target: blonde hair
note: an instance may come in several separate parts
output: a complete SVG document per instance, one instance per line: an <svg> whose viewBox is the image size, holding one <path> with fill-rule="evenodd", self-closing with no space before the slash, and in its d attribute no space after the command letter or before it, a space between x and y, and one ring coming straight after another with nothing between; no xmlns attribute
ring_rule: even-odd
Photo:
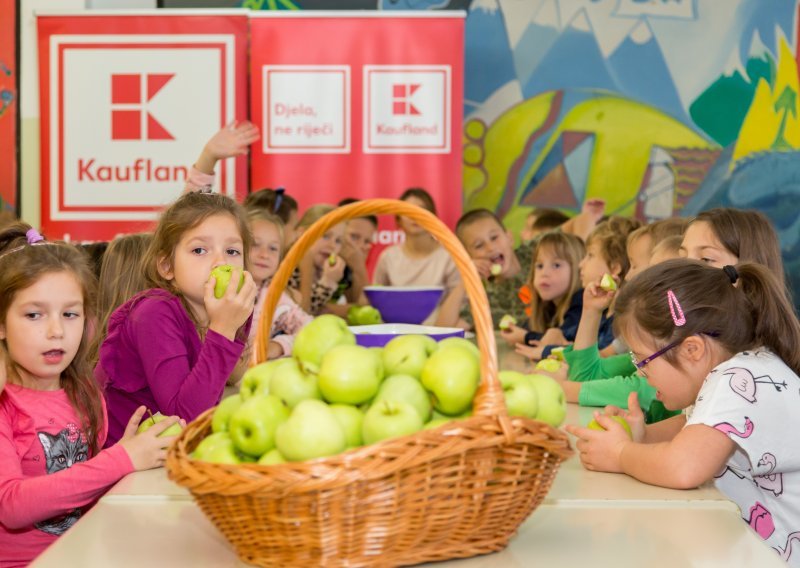
<svg viewBox="0 0 800 568"><path fill-rule="evenodd" d="M569 308L572 296L582 287L578 266L586 252L583 242L576 236L558 231L553 231L542 234L534 249L532 256L533 260L529 277L528 285L531 291L531 311L530 326L532 331L543 333L549 328L559 326L563 324L565 314ZM565 294L556 301L542 301L534 287L535 268L539 252L544 249L552 250L554 256L567 262L570 266L571 271L569 288Z"/></svg>
<svg viewBox="0 0 800 568"><path fill-rule="evenodd" d="M284 251L282 250L284 235L284 224L280 217L263 209L257 208L246 209L248 223L252 226L253 221L262 221L273 224L276 228L279 234L279 238L281 247L281 257Z"/></svg>
<svg viewBox="0 0 800 568"><path fill-rule="evenodd" d="M318 204L310 207L306 210L298 222L297 227L299 228L306 229L312 225L325 215L335 209L334 205L326 204Z"/></svg>
<svg viewBox="0 0 800 568"><path fill-rule="evenodd" d="M650 236L651 240L649 252L652 255L656 245L665 239L675 236L682 237L688 224L688 219L684 218L674 217L657 221L639 227L630 232L627 238L626 246L630 247L639 238L645 236Z"/></svg>

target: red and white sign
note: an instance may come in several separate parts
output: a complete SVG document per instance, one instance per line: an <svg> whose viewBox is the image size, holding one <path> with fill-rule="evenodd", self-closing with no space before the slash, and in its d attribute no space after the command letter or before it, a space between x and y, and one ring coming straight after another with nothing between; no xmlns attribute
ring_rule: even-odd
<svg viewBox="0 0 800 568"><path fill-rule="evenodd" d="M251 189L282 186L299 202L301 210L318 203L335 204L343 198L399 197L408 187L422 187L432 194L442 220L452 227L462 212L461 135L463 91L464 21L460 14L423 12L414 15L374 12L315 15L314 12L251 14L251 91L252 121L262 129L262 143L251 155ZM377 249L396 240L393 219L383 218Z"/></svg>
<svg viewBox="0 0 800 568"><path fill-rule="evenodd" d="M67 236L74 240L111 239L115 234L148 229L165 205L181 194L188 171L208 138L233 119L245 119L246 103L245 75L247 20L244 16L88 16L39 17L39 34L42 134L42 227L51 239ZM241 197L246 193L246 160L229 160L217 169L220 192Z"/></svg>

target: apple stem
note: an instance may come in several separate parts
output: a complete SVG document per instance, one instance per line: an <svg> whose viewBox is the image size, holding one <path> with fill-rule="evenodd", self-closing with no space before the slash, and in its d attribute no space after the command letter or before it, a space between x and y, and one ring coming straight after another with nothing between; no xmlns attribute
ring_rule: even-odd
<svg viewBox="0 0 800 568"><path fill-rule="evenodd" d="M153 414L149 408L146 408L147 412L149 415L149 419L154 421L153 422L155 423Z"/></svg>

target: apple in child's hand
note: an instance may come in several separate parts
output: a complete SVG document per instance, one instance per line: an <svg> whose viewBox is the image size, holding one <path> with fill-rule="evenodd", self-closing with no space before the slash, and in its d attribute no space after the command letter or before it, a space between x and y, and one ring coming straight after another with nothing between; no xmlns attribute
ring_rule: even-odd
<svg viewBox="0 0 800 568"><path fill-rule="evenodd" d="M514 371L501 371L499 374L499 379L504 392L504 396L509 416L517 416L529 418L535 418L537 414L539 405L537 392L527 375Z"/></svg>
<svg viewBox="0 0 800 568"><path fill-rule="evenodd" d="M258 364L246 370L241 379L240 396L244 401L254 396L265 396L270 393L269 389L272 376L276 369L283 363L284 359L277 359Z"/></svg>
<svg viewBox="0 0 800 568"><path fill-rule="evenodd" d="M399 437L411 434L423 429L423 422L417 410L409 403L398 401L383 400L373 404L365 415L362 430L364 444L372 444L386 439Z"/></svg>
<svg viewBox="0 0 800 568"><path fill-rule="evenodd" d="M564 391L560 384L554 379L546 375L538 374L533 374L528 376L528 378L536 389L538 397L539 408L535 417L538 420L545 422L554 427L560 426L566 415L566 399Z"/></svg>
<svg viewBox="0 0 800 568"><path fill-rule="evenodd" d="M387 377L381 385L373 403L374 404L381 400L385 400L405 402L411 404L420 415L423 423L428 421L431 416L432 408L429 395L418 379L408 375L397 374Z"/></svg>
<svg viewBox="0 0 800 568"><path fill-rule="evenodd" d="M293 347L293 357L298 360L305 372L318 373L320 364L324 355L332 348L338 345L356 345L354 333L348 329L347 324L343 319L331 314L326 314L317 317L312 321L303 327L297 335Z"/></svg>
<svg viewBox="0 0 800 568"><path fill-rule="evenodd" d="M289 419L289 410L282 400L272 394L261 397L251 398L244 402L232 415L229 425L229 433L237 449L241 452L251 456L258 457L275 447L275 432L279 425Z"/></svg>
<svg viewBox="0 0 800 568"><path fill-rule="evenodd" d="M501 319L498 325L500 330L508 330L512 325L516 325L517 321L515 317L509 314L505 314Z"/></svg>
<svg viewBox="0 0 800 568"><path fill-rule="evenodd" d="M556 347L551 350L551 355L555 360L560 361L565 361L564 351L565 347Z"/></svg>
<svg viewBox="0 0 800 568"><path fill-rule="evenodd" d="M304 373L296 360L289 358L279 359L271 376L269 387L270 394L277 396L292 410L300 401L307 399L321 399L322 396L318 386L318 380L316 375Z"/></svg>
<svg viewBox="0 0 800 568"><path fill-rule="evenodd" d="M156 413L142 421L137 429L137 434L141 434L157 423L169 418L163 415L159 412ZM163 437L176 436L180 434L182 430L180 423L175 423L162 432L158 437Z"/></svg>
<svg viewBox="0 0 800 568"><path fill-rule="evenodd" d="M621 416L613 415L608 417L619 423L625 430L630 438L633 439L633 434L631 429L627 421ZM593 419L588 423L587 428L594 430L606 430L599 423L596 419Z"/></svg>
<svg viewBox="0 0 800 568"><path fill-rule="evenodd" d="M275 465L285 463L287 463L287 461L279 451L276 447L265 454L259 459L257 463L261 465Z"/></svg>
<svg viewBox="0 0 800 568"><path fill-rule="evenodd" d="M351 405L341 404L332 404L330 407L343 430L345 435L347 448L357 447L363 445L362 434L362 427L364 415L357 407Z"/></svg>
<svg viewBox="0 0 800 568"><path fill-rule="evenodd" d="M234 267L230 265L222 265L214 268L211 272L210 276L215 278L214 295L217 299L222 298L228 287ZM240 269L240 280L237 288L237 292L239 291L244 283L244 276L243 269Z"/></svg>
<svg viewBox="0 0 800 568"><path fill-rule="evenodd" d="M289 420L279 425L276 434L276 446L283 456L289 461L301 461L338 454L346 449L347 441L345 433L331 408L323 401L308 399L299 403L290 416Z"/></svg>
<svg viewBox="0 0 800 568"><path fill-rule="evenodd" d="M421 375L422 369L429 356L437 350L438 346L435 340L426 335L410 334L396 336L384 346L383 357L384 368L387 376L399 374L409 375L418 379Z"/></svg>
<svg viewBox="0 0 800 568"><path fill-rule="evenodd" d="M617 285L613 277L609 274L605 273L601 279L600 284L601 289L607 292L611 292L617 290Z"/></svg>
<svg viewBox="0 0 800 568"><path fill-rule="evenodd" d="M337 260L337 256L335 253L331 253L328 259L328 263L330 266L334 266L335 265Z"/></svg>
<svg viewBox="0 0 800 568"><path fill-rule="evenodd" d="M372 399L378 391L382 378L382 364L380 359L375 353L364 347L356 345L337 345L328 351L323 357L319 369L318 380L319 388L325 400L332 403L340 403L358 405Z"/></svg>
<svg viewBox="0 0 800 568"><path fill-rule="evenodd" d="M457 415L468 409L471 405L480 380L480 370L478 360L469 350L454 344L442 347L441 343L439 348L429 357L424 366L421 375L421 383L432 395L434 408L448 415Z"/></svg>
<svg viewBox="0 0 800 568"><path fill-rule="evenodd" d="M536 365L534 369L537 370L542 370L547 372L554 373L559 371L561 367L561 363L556 359L547 358L539 361Z"/></svg>
<svg viewBox="0 0 800 568"><path fill-rule="evenodd" d="M496 264L492 264L490 268L490 272L491 276L495 277L499 276L502 272L503 268L502 265L495 263Z"/></svg>
<svg viewBox="0 0 800 568"><path fill-rule="evenodd" d="M242 397L238 394L232 394L221 401L215 410L212 417L212 432L216 433L221 432L227 432L231 416L241 405L243 401Z"/></svg>

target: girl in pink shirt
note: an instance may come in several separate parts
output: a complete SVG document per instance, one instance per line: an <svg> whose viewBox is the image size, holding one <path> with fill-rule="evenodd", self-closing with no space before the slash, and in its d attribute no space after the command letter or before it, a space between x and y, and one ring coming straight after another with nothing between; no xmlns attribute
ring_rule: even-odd
<svg viewBox="0 0 800 568"><path fill-rule="evenodd" d="M0 340L0 520L0 567L25 566L79 519L85 509L118 480L131 471L161 466L172 437L156 438L158 434L178 420L174 417L163 421L138 436L135 431L146 409L140 406L129 419L119 443L106 450L100 450L106 438L107 424L102 395L93 379L87 359L88 339L85 329L91 313L94 278L81 252L69 245L45 242L29 225L17 223L0 232Z"/></svg>

